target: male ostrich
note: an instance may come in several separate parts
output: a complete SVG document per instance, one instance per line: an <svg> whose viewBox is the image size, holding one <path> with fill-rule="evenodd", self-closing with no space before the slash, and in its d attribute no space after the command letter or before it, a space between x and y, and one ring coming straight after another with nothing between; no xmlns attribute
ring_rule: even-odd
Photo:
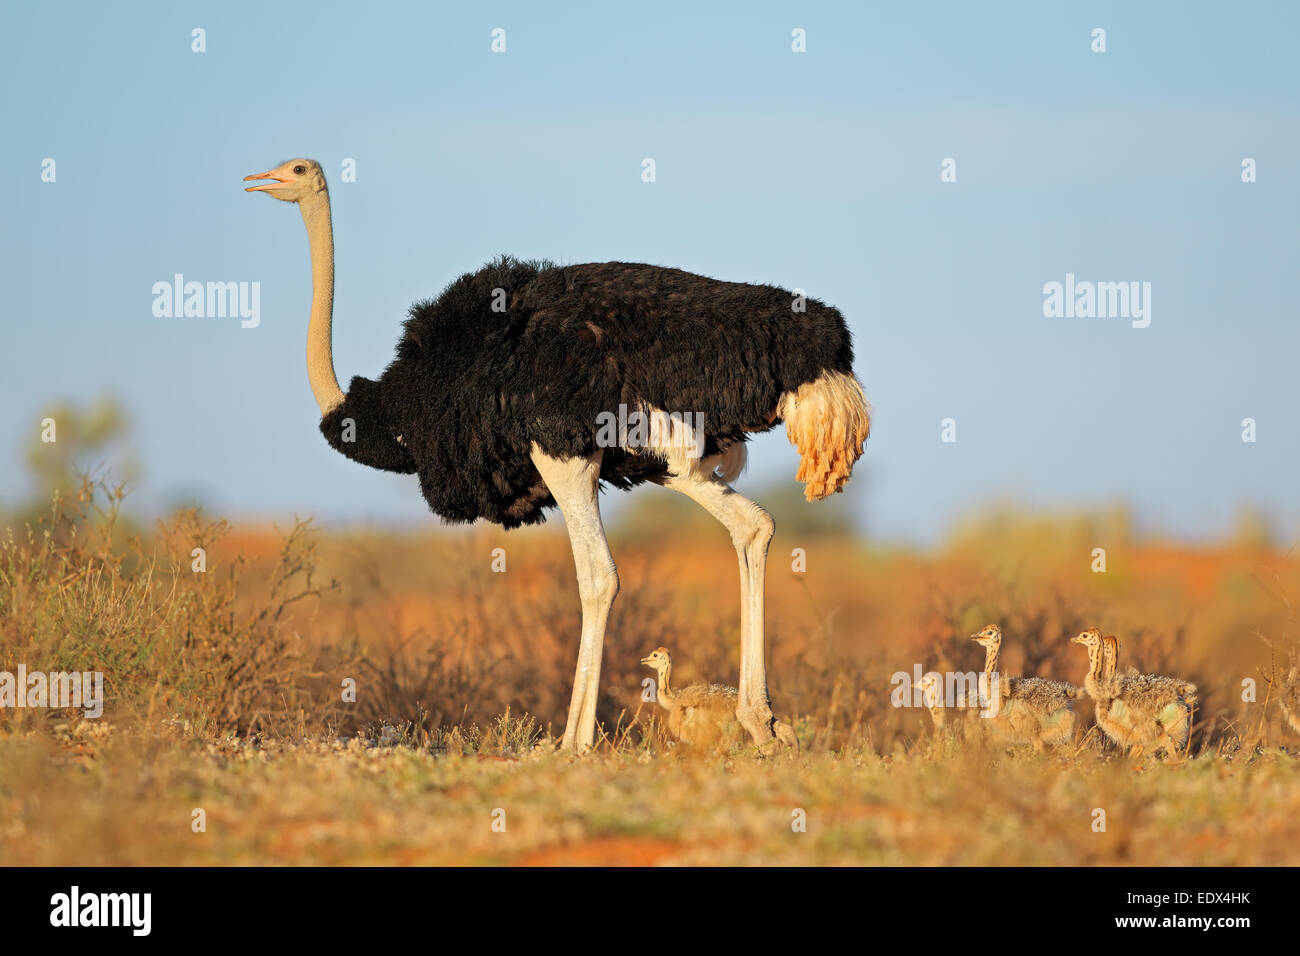
<svg viewBox="0 0 1300 956"><path fill-rule="evenodd" d="M543 508L559 506L570 535L582 605L582 633L563 746L584 751L593 745L604 630L619 583L602 525L597 495L602 482L624 490L647 480L685 494L727 527L738 554L741 580L741 653L736 719L760 746L775 738L765 672L763 608L765 556L775 527L769 514L729 486L744 465L747 433L766 431L782 420L801 457L799 479L809 502L842 490L869 434L869 408L852 368L851 336L838 310L773 287L718 281L671 268L616 262L562 266L503 258L452 282L439 297L412 306L395 358L377 381L355 376L345 396L335 376L332 357L333 247L329 197L322 167L313 160L295 159L246 180L269 180L247 189L299 204L309 239L313 288L307 343L308 378L322 417L320 428L329 443L350 459L387 471L416 474L430 510L453 523L485 518L508 528L544 521ZM601 425L622 408L648 417L655 428L614 431Z"/></svg>

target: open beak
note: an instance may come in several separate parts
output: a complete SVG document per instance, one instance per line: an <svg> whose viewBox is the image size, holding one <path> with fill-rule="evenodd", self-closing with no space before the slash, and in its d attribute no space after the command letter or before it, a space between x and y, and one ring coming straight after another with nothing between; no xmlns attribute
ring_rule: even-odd
<svg viewBox="0 0 1300 956"><path fill-rule="evenodd" d="M651 665L654 663L651 658L647 657L641 659L640 663L644 665Z"/></svg>
<svg viewBox="0 0 1300 956"><path fill-rule="evenodd" d="M245 191L261 191L282 188L283 184L290 183L294 181L275 175L273 170L264 173L246 176L243 181L264 180L269 179L275 181L270 183L264 183L256 186L246 187Z"/></svg>

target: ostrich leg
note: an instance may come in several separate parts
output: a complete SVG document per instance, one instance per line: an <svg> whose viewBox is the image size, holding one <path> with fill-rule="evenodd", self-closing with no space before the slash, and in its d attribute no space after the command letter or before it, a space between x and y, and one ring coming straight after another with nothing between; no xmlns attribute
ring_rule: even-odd
<svg viewBox="0 0 1300 956"><path fill-rule="evenodd" d="M774 723L765 674L764 605L765 564L768 548L775 528L770 513L736 492L720 478L689 473L668 478L664 485L696 501L725 526L730 534L738 556L741 586L741 657L737 711L738 721L761 747L774 738Z"/></svg>
<svg viewBox="0 0 1300 956"><path fill-rule="evenodd" d="M546 455L534 444L531 458L563 514L572 547L582 607L582 629L573 690L562 746L569 750L585 750L593 747L604 635L609 612L619 587L616 568L606 540L599 509L598 486L602 452L587 458L556 459Z"/></svg>

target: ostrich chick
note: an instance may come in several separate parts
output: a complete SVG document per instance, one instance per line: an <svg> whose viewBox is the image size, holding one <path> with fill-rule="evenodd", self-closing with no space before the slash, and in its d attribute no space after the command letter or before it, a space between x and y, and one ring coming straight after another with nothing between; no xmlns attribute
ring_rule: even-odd
<svg viewBox="0 0 1300 956"><path fill-rule="evenodd" d="M957 740L966 738L971 734L978 731L979 715L979 707L968 704L954 704L950 706L945 699L945 689L939 674L931 672L924 675L917 685L921 692L923 704L931 716L935 737L947 737ZM949 710L956 719L949 723Z"/></svg>
<svg viewBox="0 0 1300 956"><path fill-rule="evenodd" d="M924 705L930 714L936 735L944 733L946 729L946 709L943 698L943 691L937 674L927 673L922 678L918 685L921 691Z"/></svg>
<svg viewBox="0 0 1300 956"><path fill-rule="evenodd" d="M983 730L981 717L982 709L978 697L968 697L963 702L959 696L952 704L946 698L946 689L939 674L932 672L925 674L917 685L921 691L923 704L931 716L936 736L945 735L958 740L971 740Z"/></svg>
<svg viewBox="0 0 1300 956"><path fill-rule="evenodd" d="M1072 701L1078 694L1078 689L1069 683L1034 677L1008 677L999 673L1002 633L999 625L989 625L972 636L972 640L984 647L986 652L985 671L991 689L994 676L998 675L999 706L997 715L987 719L987 725L992 735L1020 743L1030 743L1040 752L1048 744L1066 744L1073 738L1075 719Z"/></svg>
<svg viewBox="0 0 1300 956"><path fill-rule="evenodd" d="M1102 683L1114 680L1118 672L1118 639L1114 636L1104 636L1102 640L1100 652L1100 671L1099 676ZM1103 729L1103 741L1112 735L1106 733L1104 725L1109 721L1109 710L1111 702L1109 699L1096 699L1094 703L1094 716L1098 727ZM1126 676L1136 676L1136 670L1130 666L1125 671Z"/></svg>
<svg viewBox="0 0 1300 956"><path fill-rule="evenodd" d="M671 686L672 661L668 650L661 646L640 661L655 670L657 675L656 699L667 713L666 727L671 736L692 748L705 749L728 749L744 741L745 731L739 722L736 712L738 693L737 688L716 684L696 684L675 692ZM792 728L777 720L774 725L775 737L797 753L798 743Z"/></svg>
<svg viewBox="0 0 1300 956"><path fill-rule="evenodd" d="M1174 678L1131 672L1117 674L1118 640L1107 641L1094 626L1085 630L1070 641L1084 645L1089 655L1089 668L1083 687L1094 701L1097 724L1108 737L1137 757L1148 747L1163 748L1172 756L1178 756L1186 749L1190 733L1191 709L1196 700L1197 689L1194 684Z"/></svg>

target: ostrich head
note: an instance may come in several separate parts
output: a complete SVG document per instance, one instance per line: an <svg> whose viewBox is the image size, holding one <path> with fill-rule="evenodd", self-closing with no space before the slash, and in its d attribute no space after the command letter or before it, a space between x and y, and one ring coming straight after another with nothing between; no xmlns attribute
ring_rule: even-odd
<svg viewBox="0 0 1300 956"><path fill-rule="evenodd" d="M641 664L651 667L657 671L662 672L671 666L671 661L669 653L667 649L661 646L640 661Z"/></svg>
<svg viewBox="0 0 1300 956"><path fill-rule="evenodd" d="M985 627L980 631L971 635L971 639L986 648L996 648L1000 647L1002 636L1000 626L992 624Z"/></svg>
<svg viewBox="0 0 1300 956"><path fill-rule="evenodd" d="M1071 642L1082 644L1091 652L1102 644L1103 638L1099 629L1095 627L1090 627L1071 639Z"/></svg>
<svg viewBox="0 0 1300 956"><path fill-rule="evenodd" d="M302 158L288 160L275 168L264 173L246 176L244 181L261 180L274 180L272 182L246 187L246 191L265 191L277 199L294 202L300 202L327 189L323 171L318 161Z"/></svg>

